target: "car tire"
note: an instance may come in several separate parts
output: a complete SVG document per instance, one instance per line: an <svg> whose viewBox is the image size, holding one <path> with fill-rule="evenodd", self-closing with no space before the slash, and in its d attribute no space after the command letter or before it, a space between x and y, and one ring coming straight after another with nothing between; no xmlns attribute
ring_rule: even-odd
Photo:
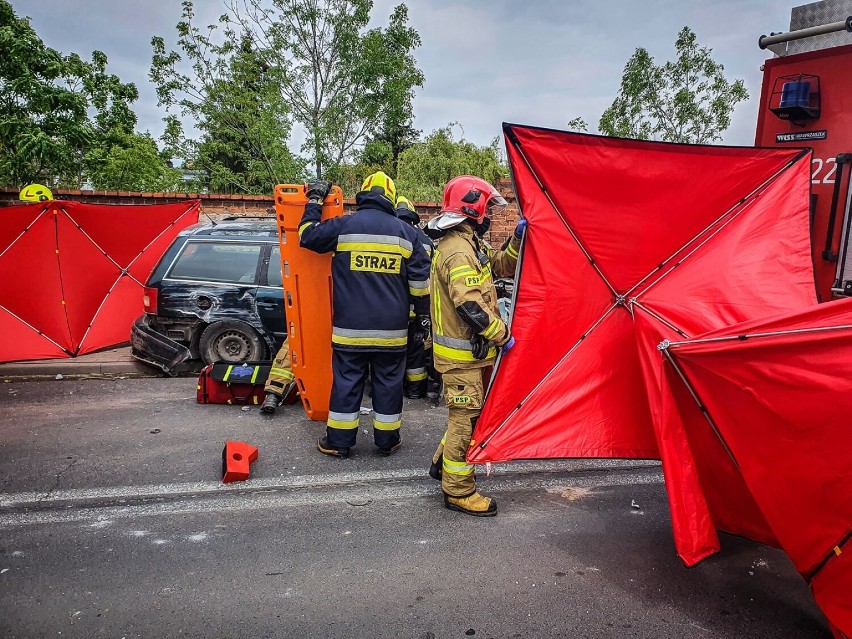
<svg viewBox="0 0 852 639"><path fill-rule="evenodd" d="M207 365L219 361L234 363L264 360L266 356L266 347L260 335L250 326L244 322L233 320L223 320L212 323L202 332L199 342L199 349L201 357Z"/></svg>

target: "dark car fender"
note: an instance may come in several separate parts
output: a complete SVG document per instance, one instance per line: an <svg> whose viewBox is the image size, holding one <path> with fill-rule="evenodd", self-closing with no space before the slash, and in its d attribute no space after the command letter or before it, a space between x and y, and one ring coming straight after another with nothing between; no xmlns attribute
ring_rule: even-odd
<svg viewBox="0 0 852 639"><path fill-rule="evenodd" d="M131 331L131 355L142 362L161 368L165 373L172 375L176 374L176 369L178 365L192 358L190 350L186 347L162 334L150 326L148 316L144 314L134 321Z"/></svg>

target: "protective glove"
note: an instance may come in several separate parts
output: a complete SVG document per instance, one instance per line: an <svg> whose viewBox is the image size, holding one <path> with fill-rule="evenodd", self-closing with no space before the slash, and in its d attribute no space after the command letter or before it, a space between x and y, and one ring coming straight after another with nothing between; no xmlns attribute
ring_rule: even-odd
<svg viewBox="0 0 852 639"><path fill-rule="evenodd" d="M418 321L421 329L423 333L427 336L431 335L432 331L432 327L431 318L429 315L423 315L418 317Z"/></svg>
<svg viewBox="0 0 852 639"><path fill-rule="evenodd" d="M509 338L509 340L503 345L502 349L502 353L505 354L514 347L515 343L515 339L513 336Z"/></svg>
<svg viewBox="0 0 852 639"><path fill-rule="evenodd" d="M490 342L482 336L477 334L472 337L470 341L474 358L478 360L482 360L487 358L490 348Z"/></svg>
<svg viewBox="0 0 852 639"><path fill-rule="evenodd" d="M331 184L321 180L315 180L305 183L305 189L306 195L310 201L314 201L321 204L325 198L329 193L331 189Z"/></svg>
<svg viewBox="0 0 852 639"><path fill-rule="evenodd" d="M524 218L520 218L514 231L514 236L519 239L521 239L528 224L527 220Z"/></svg>
<svg viewBox="0 0 852 639"><path fill-rule="evenodd" d="M432 327L430 315L421 315L417 316L415 330L413 334L414 339L419 342L426 343L431 336Z"/></svg>

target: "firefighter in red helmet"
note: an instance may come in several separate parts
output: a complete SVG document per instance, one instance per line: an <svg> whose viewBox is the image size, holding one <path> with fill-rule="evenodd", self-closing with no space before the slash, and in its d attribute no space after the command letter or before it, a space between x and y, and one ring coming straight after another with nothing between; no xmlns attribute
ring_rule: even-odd
<svg viewBox="0 0 852 639"><path fill-rule="evenodd" d="M430 236L440 236L433 258L431 277L431 309L433 329L433 353L435 370L443 374L445 400L449 411L447 430L433 458L430 476L442 481L445 507L476 516L491 516L497 513L496 501L477 492L473 466L465 460L473 429L481 411L486 383L497 354L497 348L510 349L514 341L498 310L494 277L513 277L526 220L521 220L510 241L502 250L492 252L476 232L485 225L489 215L504 210L507 204L492 185L483 179L471 176L460 176L447 183L444 190L441 213L429 223Z"/></svg>

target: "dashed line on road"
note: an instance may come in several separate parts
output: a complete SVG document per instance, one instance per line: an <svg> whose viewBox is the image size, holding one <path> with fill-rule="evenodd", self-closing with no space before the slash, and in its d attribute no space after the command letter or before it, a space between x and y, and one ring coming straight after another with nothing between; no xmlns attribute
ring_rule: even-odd
<svg viewBox="0 0 852 639"><path fill-rule="evenodd" d="M37 524L97 521L180 514L338 504L364 505L377 501L403 499L433 495L441 488L418 468L389 471L371 471L305 476L283 479L254 480L238 486L207 483L190 483L58 491L49 496L54 505L48 507L42 493L24 493L3 496L0 506L12 512L0 513L0 528ZM662 475L658 466L634 466L618 469L571 471L547 471L554 466L544 462L536 473L534 465L527 465L523 471L493 475L487 482L489 492L496 494L528 489L584 488L662 483Z"/></svg>

